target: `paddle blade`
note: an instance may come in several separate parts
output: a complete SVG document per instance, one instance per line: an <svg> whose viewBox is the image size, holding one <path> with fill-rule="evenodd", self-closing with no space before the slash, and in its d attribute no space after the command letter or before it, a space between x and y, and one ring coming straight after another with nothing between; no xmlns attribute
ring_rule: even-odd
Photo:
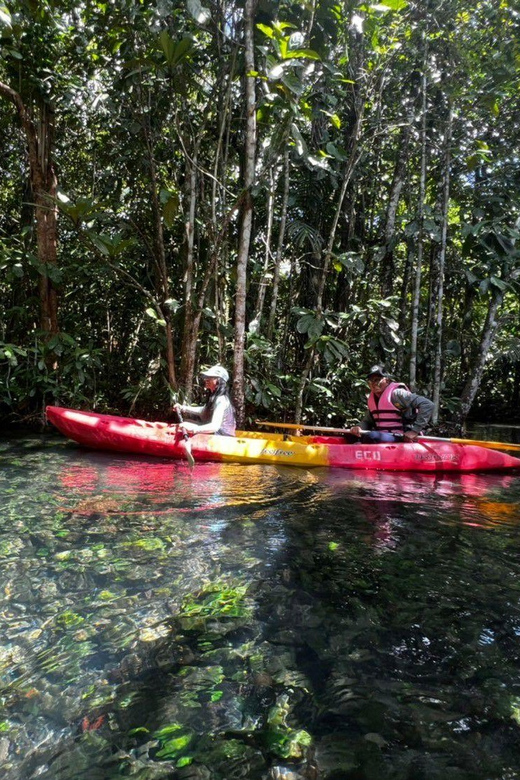
<svg viewBox="0 0 520 780"><path fill-rule="evenodd" d="M186 456L190 469L193 469L195 462L191 449L191 442L188 434L185 430L182 435L183 435ZM176 408L176 413L178 417L180 425L182 425L184 421L181 412Z"/></svg>
<svg viewBox="0 0 520 780"><path fill-rule="evenodd" d="M190 469L193 469L195 462L191 449L191 444L188 437L185 441L185 448L186 456Z"/></svg>
<svg viewBox="0 0 520 780"><path fill-rule="evenodd" d="M446 438L431 436L420 436L418 441L445 441L457 444L479 446L484 448L505 451L520 451L520 444L509 443L505 442L498 442L482 440L476 440L460 438Z"/></svg>
<svg viewBox="0 0 520 780"><path fill-rule="evenodd" d="M486 441L482 441L467 439L461 439L453 438L449 441L456 443L480 446L486 448L499 450L520 451L520 444L502 442Z"/></svg>

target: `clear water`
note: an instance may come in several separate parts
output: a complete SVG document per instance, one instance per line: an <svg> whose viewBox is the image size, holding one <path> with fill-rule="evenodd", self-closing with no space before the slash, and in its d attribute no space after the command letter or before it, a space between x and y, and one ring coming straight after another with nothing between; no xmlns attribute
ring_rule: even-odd
<svg viewBox="0 0 520 780"><path fill-rule="evenodd" d="M293 469L283 467L197 464L193 472L183 463L87 452L59 437L30 437L0 443L0 775L8 780L106 780L120 778L191 780L402 780L492 780L520 778L520 474L443 476Z"/></svg>

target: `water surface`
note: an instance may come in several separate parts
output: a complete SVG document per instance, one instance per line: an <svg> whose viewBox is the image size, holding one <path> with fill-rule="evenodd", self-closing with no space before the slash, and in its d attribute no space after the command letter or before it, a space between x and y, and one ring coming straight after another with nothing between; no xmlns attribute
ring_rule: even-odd
<svg viewBox="0 0 520 780"><path fill-rule="evenodd" d="M520 778L520 475L424 475L198 463L192 473L185 463L89 452L56 437L5 440L0 446L0 556L2 604L0 610L0 762L7 780L59 780L128 778L190 780L340 780L501 779Z"/></svg>

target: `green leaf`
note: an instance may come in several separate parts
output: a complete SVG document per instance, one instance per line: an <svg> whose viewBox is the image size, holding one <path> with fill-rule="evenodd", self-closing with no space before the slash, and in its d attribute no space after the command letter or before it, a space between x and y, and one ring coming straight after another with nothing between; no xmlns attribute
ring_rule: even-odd
<svg viewBox="0 0 520 780"><path fill-rule="evenodd" d="M270 383L268 383L267 387L268 387L270 391L275 397L279 398L282 396L282 392L280 388L277 386Z"/></svg>
<svg viewBox="0 0 520 780"><path fill-rule="evenodd" d="M159 40L167 62L170 67L174 67L189 56L194 48L193 40L189 37L185 37L176 43L169 34L167 30L163 30L159 36Z"/></svg>
<svg viewBox="0 0 520 780"><path fill-rule="evenodd" d="M173 57L175 48L175 44L173 40L169 34L167 30L163 30L160 35L159 40L166 59L169 65L171 65L173 61Z"/></svg>
<svg viewBox="0 0 520 780"><path fill-rule="evenodd" d="M385 4L393 10L398 11L406 8L409 4L407 0L385 0Z"/></svg>
<svg viewBox="0 0 520 780"><path fill-rule="evenodd" d="M5 27L10 29L12 26L12 18L10 12L6 6L0 6L0 26Z"/></svg>
<svg viewBox="0 0 520 780"><path fill-rule="evenodd" d="M172 734L182 730L183 727L179 723L174 723L166 726L154 733L154 737L158 739L162 739L171 735Z"/></svg>
<svg viewBox="0 0 520 780"><path fill-rule="evenodd" d="M508 284L499 278L494 275L490 277L490 284L494 286L502 291L506 291L509 287Z"/></svg>
<svg viewBox="0 0 520 780"><path fill-rule="evenodd" d="M334 143L328 142L325 147L328 154L337 159L341 161L346 161L348 158L346 153L342 150L338 149Z"/></svg>
<svg viewBox="0 0 520 780"><path fill-rule="evenodd" d="M295 95L300 96L303 92L305 88L304 84L298 76L294 72L290 72L284 71L280 78L281 82Z"/></svg>
<svg viewBox="0 0 520 780"><path fill-rule="evenodd" d="M266 25L262 24L257 24L256 27L265 35L271 39L275 37L275 35L274 30L270 27Z"/></svg>
<svg viewBox="0 0 520 780"><path fill-rule="evenodd" d="M173 225L177 216L179 208L179 197L177 193L171 193L169 198L166 202L163 208L163 215L164 221L167 226L171 228Z"/></svg>
<svg viewBox="0 0 520 780"><path fill-rule="evenodd" d="M194 43L192 39L188 37L184 37L176 44L174 52L172 65L176 65L180 62L185 59L193 52L194 48Z"/></svg>
<svg viewBox="0 0 520 780"><path fill-rule="evenodd" d="M386 0L382 3L375 4L368 6L367 10L372 13L379 13L384 14L390 11L398 11L403 9L408 6L407 0Z"/></svg>
<svg viewBox="0 0 520 780"><path fill-rule="evenodd" d="M283 56L284 59L293 59L304 58L316 60L322 60L319 54L313 50L307 49L293 49L295 50L288 49Z"/></svg>

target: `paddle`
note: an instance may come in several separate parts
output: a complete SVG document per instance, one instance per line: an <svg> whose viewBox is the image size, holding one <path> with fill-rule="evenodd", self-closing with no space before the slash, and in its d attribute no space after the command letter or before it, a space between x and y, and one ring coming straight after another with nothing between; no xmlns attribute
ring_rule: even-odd
<svg viewBox="0 0 520 780"><path fill-rule="evenodd" d="M255 420L255 424L262 426L268 427L283 428L293 430L310 430L318 432L340 435L349 433L346 429L336 428L331 427L313 426L303 424L279 423Z"/></svg>
<svg viewBox="0 0 520 780"><path fill-rule="evenodd" d="M188 463L191 469L195 464L195 460L192 453L191 448L191 441L189 435L186 431L181 431L185 446L185 450ZM176 413L178 417L181 427L184 421L183 417L180 411L176 409Z"/></svg>
<svg viewBox="0 0 520 780"><path fill-rule="evenodd" d="M431 436L420 436L418 441L435 441L478 446L491 449L501 450L520 451L520 444L509 443L456 438L447 438ZM256 420L256 425L294 430L309 430L326 434L337 435L344 435L349 433L346 429L317 426L308 426L304 424L278 423Z"/></svg>

